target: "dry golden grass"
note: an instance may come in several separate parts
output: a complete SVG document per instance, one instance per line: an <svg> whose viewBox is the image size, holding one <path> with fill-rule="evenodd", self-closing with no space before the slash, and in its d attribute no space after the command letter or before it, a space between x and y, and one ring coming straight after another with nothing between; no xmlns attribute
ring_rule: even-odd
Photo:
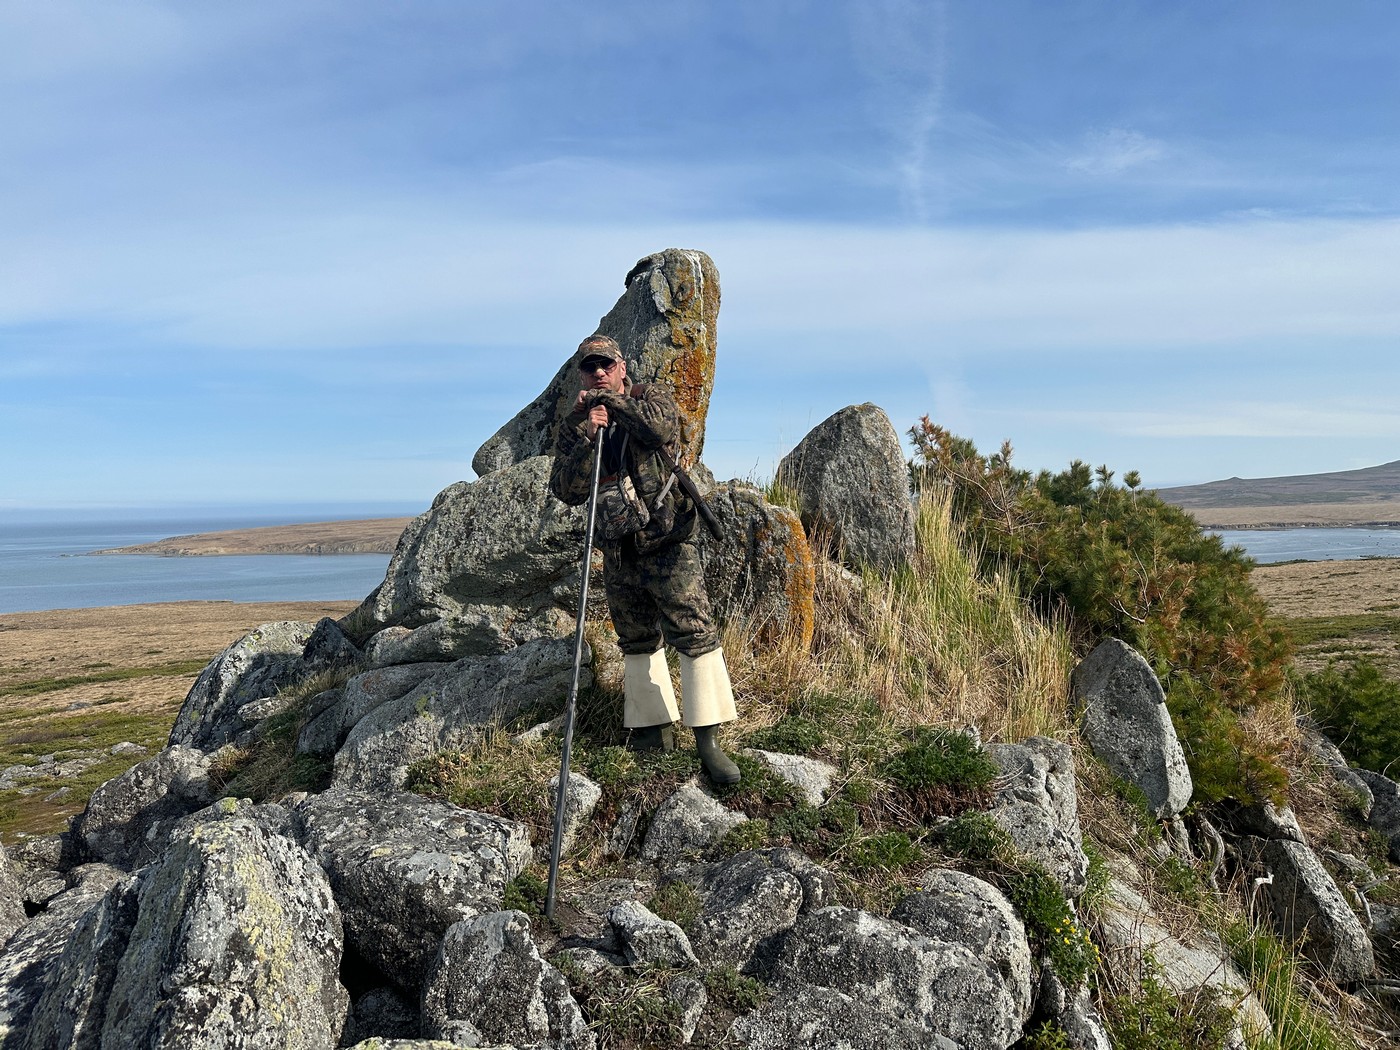
<svg viewBox="0 0 1400 1050"><path fill-rule="evenodd" d="M1068 632L1062 624L1044 624L1004 581L983 579L951 518L946 500L929 495L917 507L915 560L909 569L890 575L853 573L822 559L817 572L817 628L810 652L794 638L767 645L756 644L743 625L730 625L725 644L739 695L759 701L744 712L749 728L765 726L780 717L788 701L802 693L870 698L894 725L976 726L986 739L1019 740L1034 734L1067 735L1067 686L1073 659Z"/></svg>

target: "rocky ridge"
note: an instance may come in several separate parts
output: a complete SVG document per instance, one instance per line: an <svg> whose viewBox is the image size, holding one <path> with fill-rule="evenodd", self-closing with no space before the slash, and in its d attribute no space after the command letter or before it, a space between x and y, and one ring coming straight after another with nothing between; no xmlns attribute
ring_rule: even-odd
<svg viewBox="0 0 1400 1050"><path fill-rule="evenodd" d="M477 453L480 481L452 486L403 532L381 586L341 622L267 624L218 654L190 691L165 749L99 789L71 830L0 859L0 1049L168 1047L581 1047L627 1044L622 1013L599 1010L600 1001L661 1011L668 1045L1006 1050L1043 1021L1056 1021L1073 1047L1107 1048L1108 1038L1087 987L1054 959L1031 916L986 869L936 866L896 900L854 900L845 878L799 850L745 842L752 820L735 796L683 775L630 807L605 804L604 787L575 772L568 791L575 831L594 826L616 866L566 879L562 930L531 918L528 878L547 839L534 824L409 792L414 766L540 722L527 736L547 735L567 686L581 521L546 493L548 438L570 377L563 374ZM1306 933L1312 958L1339 982L1364 981L1376 966L1371 932L1285 810L1242 808L1222 827L1180 819L1191 785L1157 682L1138 653L1110 640L1089 656L1073 678L1088 748L1146 799L1165 855L1190 864L1212 856L1259 880L1261 904L1284 934ZM710 487L725 540L703 539L707 583L721 615L810 642L817 562L808 535L840 536L830 550L857 564L895 572L912 553L912 526L894 500L866 518L869 492L903 492L907 480L883 412L861 404L821 424L782 477L803 510L797 514L737 481ZM689 448L698 457L713 376L719 277L703 253L671 250L642 259L602 325L649 379L672 382L690 419ZM973 815L1071 910L1092 884L1072 748L1045 737L986 745L966 738L997 773ZM1115 967L1157 966L1177 994L1216 988L1234 1005L1234 1046L1270 1023L1219 945L1181 941L1157 916L1126 867L1106 881L1102 939ZM318 789L259 804L220 796L226 772L294 715L293 752L326 773ZM833 795L838 770L813 758L758 749L750 760L815 812ZM1369 818L1400 856L1400 786L1353 771L1319 739L1319 761L1369 792ZM858 470L807 470L833 442ZM584 686L614 674L608 654L588 652Z"/></svg>

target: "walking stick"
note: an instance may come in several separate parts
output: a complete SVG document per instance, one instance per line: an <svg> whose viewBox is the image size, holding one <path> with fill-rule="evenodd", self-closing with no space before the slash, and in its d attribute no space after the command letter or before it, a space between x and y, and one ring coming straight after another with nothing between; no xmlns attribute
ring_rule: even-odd
<svg viewBox="0 0 1400 1050"><path fill-rule="evenodd" d="M553 918L570 770L570 760L581 666L590 570L596 514L596 505L603 454L604 432L601 426L596 433L597 447L593 465L587 509L586 537L580 569L580 596L576 627L572 679L566 707L562 757L556 802L553 836L544 911L546 918Z"/></svg>

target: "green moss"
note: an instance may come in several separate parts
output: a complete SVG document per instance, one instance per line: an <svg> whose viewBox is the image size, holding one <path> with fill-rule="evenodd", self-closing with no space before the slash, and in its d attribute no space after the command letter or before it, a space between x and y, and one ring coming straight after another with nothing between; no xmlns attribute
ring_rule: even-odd
<svg viewBox="0 0 1400 1050"><path fill-rule="evenodd" d="M1010 836L988 813L977 811L969 811L953 819L943 832L943 845L952 852L976 861L985 862L1008 863L1015 857L1016 851Z"/></svg>
<svg viewBox="0 0 1400 1050"><path fill-rule="evenodd" d="M818 722L800 715L786 715L771 727L750 733L746 738L748 746L763 750L793 754L806 755L820 750L826 742L826 733Z"/></svg>
<svg viewBox="0 0 1400 1050"><path fill-rule="evenodd" d="M702 977L710 999L719 1006L737 1013L747 1013L763 1005L771 996L771 991L760 981L741 975L732 967L723 967L707 971Z"/></svg>
<svg viewBox="0 0 1400 1050"><path fill-rule="evenodd" d="M901 831L892 831L857 839L849 845L845 857L848 866L857 871L868 871L872 870L895 871L917 864L923 859L923 853L916 842L906 833Z"/></svg>
<svg viewBox="0 0 1400 1050"><path fill-rule="evenodd" d="M666 884L656 891L648 903L648 908L659 917L675 923L684 929L688 927L701 912L701 900L695 889L687 883L680 881L675 881Z"/></svg>
<svg viewBox="0 0 1400 1050"><path fill-rule="evenodd" d="M537 918L542 915L547 888L546 882L536 874L527 870L508 883L503 894L502 907L507 910L520 911L533 918Z"/></svg>

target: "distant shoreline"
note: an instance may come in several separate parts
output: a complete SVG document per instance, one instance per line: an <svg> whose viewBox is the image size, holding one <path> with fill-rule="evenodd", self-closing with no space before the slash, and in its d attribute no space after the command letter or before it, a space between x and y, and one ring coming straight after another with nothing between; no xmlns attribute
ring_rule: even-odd
<svg viewBox="0 0 1400 1050"><path fill-rule="evenodd" d="M170 537L150 543L91 551L91 555L152 555L164 557L197 557L239 555L314 555L391 554L403 530L414 519L404 517L281 525L220 531Z"/></svg>

